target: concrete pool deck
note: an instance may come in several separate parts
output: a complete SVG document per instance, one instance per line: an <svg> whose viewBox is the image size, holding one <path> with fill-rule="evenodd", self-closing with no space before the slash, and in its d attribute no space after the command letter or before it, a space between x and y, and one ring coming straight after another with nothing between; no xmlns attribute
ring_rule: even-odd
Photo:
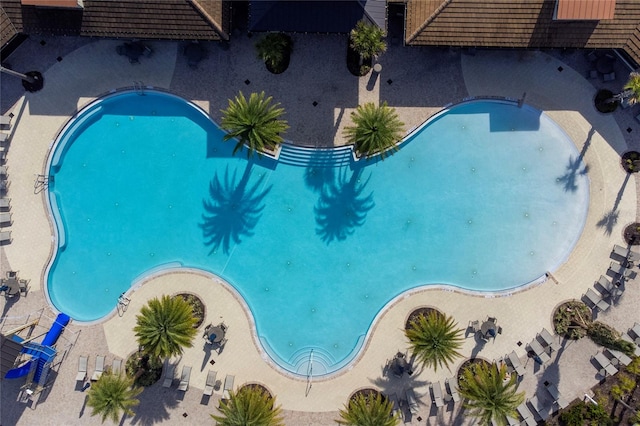
<svg viewBox="0 0 640 426"><path fill-rule="evenodd" d="M638 199L635 178L624 173L619 164L619 155L628 149L629 136L624 134L614 116L599 114L593 107L594 86L578 71L552 55L540 52L479 51L473 56L446 49L392 47L381 58L383 69L379 76L352 77L346 69L343 52L345 38L333 36L297 36L290 69L278 77L268 73L253 51L253 40L242 37L232 41L229 51L208 43L209 57L195 70L189 69L176 42L153 42L154 55L133 66L114 52L119 41L105 40L46 39L45 45L30 39L9 58L15 70L39 69L46 77L43 91L22 96L13 92L19 81L2 74L3 113L14 112L11 141L6 163L9 171L13 242L0 248L1 271L18 270L21 277L32 279L29 295L18 300L2 300L3 331L23 316L43 308L48 318L55 317L43 295L45 269L52 250L52 230L44 203L44 193L33 186L38 174L43 174L48 151L59 130L76 111L100 94L141 81L193 100L219 121L220 111L237 92L265 91L285 107L291 127L286 138L306 146L336 146L345 143L340 134L350 113L360 103L389 101L410 130L450 103L472 96L501 96L518 99L526 92L526 102L544 111L568 133L589 166L590 208L583 234L566 263L547 282L503 297L469 295L448 289L425 288L398 297L377 316L361 354L347 370L329 379L316 378L310 383L281 374L264 359L254 338L251 320L236 293L201 271L168 272L154 277L132 291L128 309L97 325L70 324L66 333L73 342L54 369L51 384L34 410L15 400L23 380L2 381L1 424L99 424L85 409L85 395L74 383L78 355L88 355L90 375L97 355L106 355L109 366L114 358L124 359L137 349L132 329L138 309L152 297L183 291L197 293L207 305L205 324L223 319L229 327L228 342L222 354L207 352L200 334L178 362L178 375L183 365L193 366L189 391L181 397L174 387L168 390L157 384L144 391L135 417L125 419L124 424L184 423L198 424L210 421L219 393L209 401L201 398L208 369L217 371L219 380L234 374L236 387L252 381L265 384L285 410L286 424L331 425L350 394L358 388L373 387L392 394L413 386L420 402L420 416L434 424L467 424L455 407L431 411L428 384L454 375L459 365L471 355L493 360L515 350L528 370L521 387L531 398L544 381L555 381L567 400L581 396L600 380L589 358L599 349L586 339L564 345L553 360L540 369L526 357L525 345L544 327L551 331L552 310L564 300L577 299L607 270L612 244L622 244L621 232L625 225L636 220ZM484 345L469 336L461 350L463 357L448 370L418 370L410 379L390 379L381 373L387 359L407 347L402 331L407 315L419 306L433 306L454 317L462 329L472 320L495 316L504 333ZM619 304L598 318L624 332L639 319L640 279L630 281ZM420 424L416 417L407 423Z"/></svg>

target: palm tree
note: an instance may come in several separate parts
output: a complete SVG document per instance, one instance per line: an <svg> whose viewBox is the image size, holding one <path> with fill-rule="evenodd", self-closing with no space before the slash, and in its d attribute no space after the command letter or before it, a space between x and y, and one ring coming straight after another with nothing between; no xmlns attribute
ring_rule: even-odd
<svg viewBox="0 0 640 426"><path fill-rule="evenodd" d="M499 368L495 362L491 364L483 362L473 364L463 370L458 386L460 395L465 399L464 407L470 410L469 414L480 419L481 424L490 425L492 421L499 425L507 425L506 416L517 418L516 408L524 402L524 392L517 392L518 385L517 375L513 374L507 379L507 368L504 364Z"/></svg>
<svg viewBox="0 0 640 426"><path fill-rule="evenodd" d="M389 400L383 397L381 393L377 392L374 394L359 393L352 397L345 406L345 409L341 409L339 412L341 419L335 422L339 424L351 426L394 426L399 424L399 413L392 414L393 407L393 403Z"/></svg>
<svg viewBox="0 0 640 426"><path fill-rule="evenodd" d="M279 107L279 103L271 105L272 97L265 98L265 92L258 93L252 93L247 101L242 92L233 100L229 100L229 105L226 110L222 110L223 116L220 126L229 133L222 140L239 139L233 151L234 154L243 147L246 142L248 146L248 154L249 159L256 150L259 154L265 150L272 150L283 141L281 134L289 128L287 122L279 118L284 113L284 109Z"/></svg>
<svg viewBox="0 0 640 426"><path fill-rule="evenodd" d="M360 55L362 59L369 59L377 56L386 51L387 46L384 40L384 31L376 25L363 21L359 21L354 29L351 30L350 37L350 46Z"/></svg>
<svg viewBox="0 0 640 426"><path fill-rule="evenodd" d="M275 406L275 398L270 395L269 392L260 386L250 386L241 387L237 392L230 391L228 400L221 400L218 410L222 415L210 415L220 426L243 426L247 425L270 426L280 426L284 425L281 415L281 406Z"/></svg>
<svg viewBox="0 0 640 426"><path fill-rule="evenodd" d="M445 315L437 311L433 310L426 315L418 315L405 331L405 335L409 340L411 350L414 356L426 367L433 367L436 372L438 367L444 366L448 368L450 363L457 357L462 355L458 352L464 339L462 337L463 330L458 328L453 318Z"/></svg>
<svg viewBox="0 0 640 426"><path fill-rule="evenodd" d="M381 106L377 107L372 103L368 103L358 106L356 110L350 114L355 126L347 126L344 131L345 136L349 143L355 144L356 151L362 155L369 156L375 154L379 154L382 160L392 153L398 150L397 143L402 139L404 123L399 120L394 108L389 107L385 101Z"/></svg>
<svg viewBox="0 0 640 426"><path fill-rule="evenodd" d="M134 328L139 346L143 347L145 353L160 358L166 358L176 355L181 355L184 347L192 347L192 341L198 331L194 326L197 320L193 315L191 306L181 297L171 297L165 295L160 299L154 298L141 308L140 314L136 316L137 324Z"/></svg>
<svg viewBox="0 0 640 426"><path fill-rule="evenodd" d="M623 88L627 91L628 97L628 104L632 105L640 102L640 73L634 72L630 72L629 79Z"/></svg>
<svg viewBox="0 0 640 426"><path fill-rule="evenodd" d="M255 45L259 58L263 60L270 68L274 72L282 72L288 63L292 45L291 39L288 35L281 33L270 33L260 40Z"/></svg>
<svg viewBox="0 0 640 426"><path fill-rule="evenodd" d="M127 377L123 375L114 375L109 372L105 372L88 390L88 396L87 405L92 408L91 416L100 415L103 423L108 418L115 423L119 422L122 415L134 415L132 408L138 405L140 401L135 397L142 392L142 388L132 386L134 382L132 378Z"/></svg>

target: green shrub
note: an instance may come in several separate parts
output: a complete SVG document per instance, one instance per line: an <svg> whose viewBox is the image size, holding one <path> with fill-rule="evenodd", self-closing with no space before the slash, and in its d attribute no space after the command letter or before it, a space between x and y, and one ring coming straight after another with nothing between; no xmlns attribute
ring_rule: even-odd
<svg viewBox="0 0 640 426"><path fill-rule="evenodd" d="M562 412L559 417L560 424L564 426L583 426L585 418L584 416L585 406L584 402L580 401L579 403L573 406L569 409Z"/></svg>
<svg viewBox="0 0 640 426"><path fill-rule="evenodd" d="M566 338L576 340L586 336L586 328L587 328L591 319L591 311L589 307L580 301L570 301L561 305L554 314L554 327L557 334Z"/></svg>

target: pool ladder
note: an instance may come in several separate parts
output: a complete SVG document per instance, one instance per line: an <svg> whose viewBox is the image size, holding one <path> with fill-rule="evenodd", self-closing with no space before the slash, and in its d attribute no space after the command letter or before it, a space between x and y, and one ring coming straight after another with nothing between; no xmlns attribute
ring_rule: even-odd
<svg viewBox="0 0 640 426"><path fill-rule="evenodd" d="M144 95L144 85L142 81L134 81L133 83L133 87L135 91L138 95Z"/></svg>

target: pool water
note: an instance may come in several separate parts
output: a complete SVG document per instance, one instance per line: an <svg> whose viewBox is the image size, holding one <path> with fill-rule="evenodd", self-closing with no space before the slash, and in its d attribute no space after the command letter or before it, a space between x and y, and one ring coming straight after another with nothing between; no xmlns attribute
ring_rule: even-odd
<svg viewBox="0 0 640 426"><path fill-rule="evenodd" d="M142 96L129 92L109 96L87 108L61 132L50 158L49 196L59 232L57 252L49 269L47 284L49 298L55 307L78 321L95 321L115 310L118 296L151 270L179 265L208 271L231 283L250 306L264 350L285 370L306 375L311 350L314 355L313 374L327 374L342 368L355 357L375 316L391 299L410 289L426 285L447 285L478 292L508 291L539 279L565 262L582 231L588 206L589 180L576 147L556 124L537 109L500 101L471 101L445 110L410 135L397 153L383 161L351 161L350 150L311 150L285 146L279 161L263 158L248 161L245 154L231 155L235 142L222 142L223 133L200 109L175 96L151 91Z"/></svg>

